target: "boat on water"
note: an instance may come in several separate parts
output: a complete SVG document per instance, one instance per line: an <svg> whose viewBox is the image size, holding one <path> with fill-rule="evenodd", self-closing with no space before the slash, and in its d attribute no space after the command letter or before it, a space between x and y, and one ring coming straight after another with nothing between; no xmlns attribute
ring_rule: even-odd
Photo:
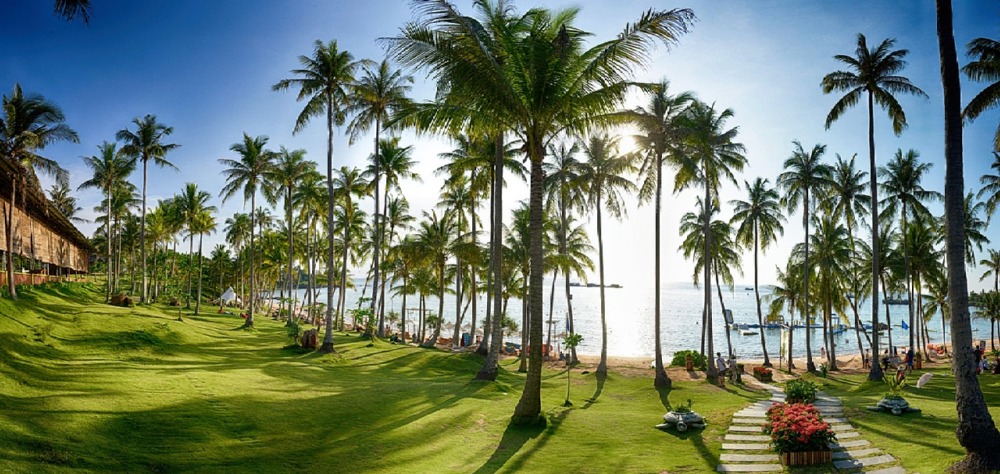
<svg viewBox="0 0 1000 474"><path fill-rule="evenodd" d="M740 335L746 336L750 336L760 334L756 331L751 329L741 329L738 331Z"/></svg>
<svg viewBox="0 0 1000 474"><path fill-rule="evenodd" d="M752 287L745 287L744 290L747 291L752 291L755 289Z"/></svg>

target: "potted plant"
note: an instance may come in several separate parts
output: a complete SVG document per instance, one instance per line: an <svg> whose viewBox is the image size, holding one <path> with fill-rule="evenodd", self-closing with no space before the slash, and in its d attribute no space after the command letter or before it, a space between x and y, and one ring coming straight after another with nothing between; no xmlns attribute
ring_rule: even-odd
<svg viewBox="0 0 1000 474"><path fill-rule="evenodd" d="M668 413L664 415L664 423L656 425L657 428L664 429L674 428L680 432L686 431L690 428L705 428L705 420L703 416L693 411L691 407L693 403L689 398L686 405L679 405L671 409Z"/></svg>
<svg viewBox="0 0 1000 474"><path fill-rule="evenodd" d="M798 379L788 380L785 386L786 401L789 403L803 403L808 404L815 401L817 389L815 384L811 382Z"/></svg>
<svg viewBox="0 0 1000 474"><path fill-rule="evenodd" d="M782 464L787 466L800 465L813 465L829 463L832 458L830 443L836 441L836 437L829 424L822 419L818 410L812 404L796 403L788 404L776 403L767 412L766 417L767 421L763 431L771 437L770 445L779 455Z"/></svg>
<svg viewBox="0 0 1000 474"><path fill-rule="evenodd" d="M765 382L773 382L773 374L770 368L759 366L755 366L757 367L753 367L752 372L753 377L760 381Z"/></svg>
<svg viewBox="0 0 1000 474"><path fill-rule="evenodd" d="M885 394L881 400L874 407L868 407L869 410L876 411L884 411L892 413L894 415L899 415L910 412L919 412L919 409L911 407L902 395L903 389L906 385L905 376L886 374L883 379L890 391Z"/></svg>

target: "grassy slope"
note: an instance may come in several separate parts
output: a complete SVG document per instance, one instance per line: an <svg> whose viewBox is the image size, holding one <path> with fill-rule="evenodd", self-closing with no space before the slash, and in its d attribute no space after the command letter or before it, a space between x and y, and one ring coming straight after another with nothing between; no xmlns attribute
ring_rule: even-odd
<svg viewBox="0 0 1000 474"><path fill-rule="evenodd" d="M26 292L17 304L0 298L0 471L173 471L474 472L704 472L714 470L731 414L761 396L738 389L722 390L704 383L678 383L668 399L676 403L692 398L696 410L709 416L708 429L679 435L652 429L663 413L667 395L653 390L650 378L613 374L601 385L592 374L573 373L573 408L563 408L565 372L546 370L542 402L550 423L543 429L508 429L507 422L520 393L523 376L508 369L495 384L471 381L482 359L378 342L373 346L352 335L337 334L337 355L325 356L282 349L287 341L280 323L262 319L256 332L238 330L242 320L230 315L188 315L177 322L178 310L164 307L117 308L101 304L97 286L55 285Z"/></svg>
<svg viewBox="0 0 1000 474"><path fill-rule="evenodd" d="M908 377L909 383L905 390L904 396L911 406L921 409L921 412L894 416L890 414L867 411L866 407L875 405L887 391L884 384L867 382L862 375L843 376L831 374L830 378L811 378L822 390L843 397L845 405L845 413L863 436L877 446L883 448L900 460L901 465L911 472L943 472L964 455L964 449L959 445L955 436L957 417L955 406L955 382L949 368L938 367L925 370L916 370ZM992 416L996 421L1000 419L1000 375L982 374L979 380ZM930 382L921 389L915 388L916 380L926 371L934 374Z"/></svg>

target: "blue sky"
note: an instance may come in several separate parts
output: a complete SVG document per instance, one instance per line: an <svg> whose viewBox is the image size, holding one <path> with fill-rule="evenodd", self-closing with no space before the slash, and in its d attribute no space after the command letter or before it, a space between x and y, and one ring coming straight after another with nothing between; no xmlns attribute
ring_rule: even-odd
<svg viewBox="0 0 1000 474"><path fill-rule="evenodd" d="M88 177L80 157L96 154L96 146L142 115L153 114L176 130L169 140L182 146L167 156L181 171L150 169L149 204L179 192L186 182L193 182L216 195L223 184L217 159L232 156L228 146L240 140L243 132L269 136L272 147L305 148L310 158L321 162L325 158L324 125L318 120L296 136L291 131L300 108L292 92L276 93L269 88L298 65L296 56L310 53L314 39L335 40L358 58L382 59L384 51L376 38L394 35L413 14L407 1L152 1L94 0L94 13L89 26L54 17L50 1L18 0L7 2L0 24L0 87L6 95L16 82L60 105L81 143L52 145L44 152L70 170L73 187ZM894 136L884 112L876 111L876 145L879 165L885 163L898 148L915 149L934 167L923 185L942 191L944 174L942 109L933 1L907 2L655 2L656 8L692 7L699 20L675 49L657 48L649 69L636 73L639 80L669 79L674 91L689 90L705 101L732 109L750 162L739 181L762 176L774 182L796 139L808 148L817 143L827 144L827 160L858 153L858 164L867 167L866 109L856 107L826 131L823 120L837 97L823 95L818 84L825 74L841 67L831 56L853 53L859 31L873 44L885 38L897 38L897 47L911 50L905 74L930 98L900 97L911 126L899 137ZM608 279L632 284L652 283L653 208L632 206L627 220L606 230ZM648 1L518 2L520 10L539 5L554 8L581 6L578 25L599 40L609 38L651 6ZM437 154L452 147L444 140L403 134L403 144L413 145L425 183L403 185L416 215L436 202L440 181L431 171L441 164ZM955 31L961 64L965 64L964 45L977 36L997 37L1000 28L1000 3L988 1L959 1L955 3ZM681 215L694 207L693 191L666 197L664 224L665 280L690 282L692 266L677 253L676 227ZM989 169L991 138L1000 116L995 110L965 128L966 185L976 191L979 176ZM761 281L771 282L775 265L783 265L793 244L803 238L798 213L789 218L785 235L761 264ZM336 137L335 165L360 166L372 149L369 137L350 147L342 134ZM430 99L434 88L422 73L415 73L414 98ZM88 218L101 196L96 190L77 193ZM511 184L507 209L528 196L525 185ZM220 222L244 206L235 199L221 205ZM743 197L738 187L729 184L721 191L724 201ZM984 86L964 82L962 95L967 100ZM752 282L752 261L749 252L744 260L745 282ZM1000 248L1000 225L993 223L987 234ZM980 269L970 269L972 288L981 288ZM468 0L455 2L461 10L471 12ZM96 225L83 223L80 228L89 235Z"/></svg>

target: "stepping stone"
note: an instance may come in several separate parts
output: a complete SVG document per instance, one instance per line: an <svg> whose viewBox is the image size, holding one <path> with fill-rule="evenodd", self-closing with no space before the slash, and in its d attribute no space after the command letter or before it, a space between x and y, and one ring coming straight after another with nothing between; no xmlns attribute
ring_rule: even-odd
<svg viewBox="0 0 1000 474"><path fill-rule="evenodd" d="M722 443L722 449L727 450L770 450L771 448L768 443Z"/></svg>
<svg viewBox="0 0 1000 474"><path fill-rule="evenodd" d="M839 439L860 438L861 436L859 433L855 432L843 432L839 433L836 433L837 438Z"/></svg>
<svg viewBox="0 0 1000 474"><path fill-rule="evenodd" d="M834 466L838 469L849 469L888 463L895 462L896 460L893 456L886 454L883 455L858 459L834 461Z"/></svg>
<svg viewBox="0 0 1000 474"><path fill-rule="evenodd" d="M720 460L728 462L777 462L779 459L778 455L774 454L731 454L725 453L720 455Z"/></svg>
<svg viewBox="0 0 1000 474"><path fill-rule="evenodd" d="M730 432L758 433L762 432L761 426L741 425L732 425L728 428Z"/></svg>
<svg viewBox="0 0 1000 474"><path fill-rule="evenodd" d="M756 435L734 434L726 434L724 439L728 441L745 441L766 442L770 441L770 436L764 435Z"/></svg>
<svg viewBox="0 0 1000 474"><path fill-rule="evenodd" d="M869 448L871 449L866 449L851 451L839 451L831 453L834 460L855 459L879 453L882 451L877 448Z"/></svg>
<svg viewBox="0 0 1000 474"><path fill-rule="evenodd" d="M824 421L825 421L831 424L838 423L849 423L849 422L846 418L840 417L823 417Z"/></svg>
<svg viewBox="0 0 1000 474"><path fill-rule="evenodd" d="M852 425L848 424L831 424L830 427L832 431L837 432L845 432L850 431L854 429Z"/></svg>
<svg viewBox="0 0 1000 474"><path fill-rule="evenodd" d="M860 440L846 441L842 443L829 443L828 446L833 450L844 450L848 448L867 446L871 444L868 440L861 439Z"/></svg>
<svg viewBox="0 0 1000 474"><path fill-rule="evenodd" d="M717 466L717 472L723 473L730 472L779 472L784 471L784 467L779 464L721 464Z"/></svg>
<svg viewBox="0 0 1000 474"><path fill-rule="evenodd" d="M764 424L764 420L760 418L733 418L732 423L737 424L750 424L757 425L758 427Z"/></svg>
<svg viewBox="0 0 1000 474"><path fill-rule="evenodd" d="M904 468L897 466L892 467L870 471L866 471L865 474L906 474L906 470Z"/></svg>
<svg viewBox="0 0 1000 474"><path fill-rule="evenodd" d="M745 409L736 413L735 416L743 417L764 418L766 417L766 411L764 410Z"/></svg>

